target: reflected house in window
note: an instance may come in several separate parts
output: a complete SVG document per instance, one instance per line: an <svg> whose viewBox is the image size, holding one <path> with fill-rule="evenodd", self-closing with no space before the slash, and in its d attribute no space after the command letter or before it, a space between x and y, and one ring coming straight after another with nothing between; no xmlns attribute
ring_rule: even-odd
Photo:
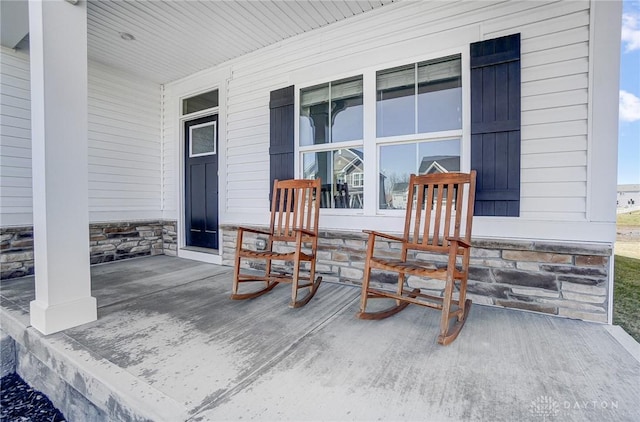
<svg viewBox="0 0 640 422"><path fill-rule="evenodd" d="M456 172L460 171L460 156L436 156L434 157L424 157L420 165L419 170L419 174L432 174L441 173Z"/></svg>

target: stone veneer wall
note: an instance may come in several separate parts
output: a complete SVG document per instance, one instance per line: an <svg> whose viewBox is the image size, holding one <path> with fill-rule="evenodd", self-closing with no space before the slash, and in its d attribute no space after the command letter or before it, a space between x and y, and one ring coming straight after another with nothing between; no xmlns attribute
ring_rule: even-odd
<svg viewBox="0 0 640 422"><path fill-rule="evenodd" d="M611 246L529 241L474 239L471 258L468 288L469 296L474 303L514 308L591 321L607 322L608 294L609 261L613 255ZM327 281L360 285L363 273L367 237L361 233L343 232L322 232L319 241L317 272ZM237 226L223 226L223 264L234 266ZM425 281L412 277L408 281L411 285L429 290L436 294L442 293L441 282L437 280ZM396 275L373 272L372 283L379 286L396 282ZM378 241L375 248L381 252L393 255L399 253L398 243ZM247 237L247 243L253 243L255 238Z"/></svg>
<svg viewBox="0 0 640 422"><path fill-rule="evenodd" d="M177 256L177 237L175 221L152 220L153 221L93 223L89 226L90 234L89 242L90 254L90 263L95 264L136 257L163 254ZM34 275L33 229L31 225L22 227L9 227L0 229L0 263L1 267L0 278L5 279Z"/></svg>

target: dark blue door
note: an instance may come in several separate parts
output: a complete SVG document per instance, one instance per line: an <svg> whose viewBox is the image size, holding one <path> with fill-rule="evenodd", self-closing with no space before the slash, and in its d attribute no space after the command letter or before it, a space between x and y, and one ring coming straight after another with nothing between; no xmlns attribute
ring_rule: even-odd
<svg viewBox="0 0 640 422"><path fill-rule="evenodd" d="M218 132L217 128L218 116L214 115L185 122L185 200L186 246L193 246L214 249L218 249Z"/></svg>

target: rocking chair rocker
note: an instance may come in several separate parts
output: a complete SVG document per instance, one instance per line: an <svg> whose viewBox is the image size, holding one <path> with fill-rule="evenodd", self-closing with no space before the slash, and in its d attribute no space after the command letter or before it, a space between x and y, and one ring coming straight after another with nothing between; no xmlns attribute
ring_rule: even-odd
<svg viewBox="0 0 640 422"><path fill-rule="evenodd" d="M278 283L292 283L292 294L289 306L293 308L304 306L315 294L321 282L321 277L315 278L315 273L318 237L318 222L321 192L321 179L313 180L296 180L274 181L272 200L270 227L269 231L242 227L238 228L235 262L235 271L231 299L239 300L255 298L272 290ZM265 262L264 274L242 273L241 259ZM266 246L263 251L248 247L245 243L244 233L252 233L265 239ZM263 288L240 293L240 284L262 282ZM280 263L292 265L292 272L286 271L278 272L274 271L273 261ZM298 292L302 289L309 289L303 299L298 299ZM303 262L308 262L309 274L303 274Z"/></svg>
<svg viewBox="0 0 640 422"><path fill-rule="evenodd" d="M441 310L440 334L437 341L444 346L454 341L463 327L471 306L471 300L466 298L468 272L470 257L472 222L475 191L476 171L469 173L450 173L423 175L411 175L409 187L404 232L402 237L371 231L363 231L369 234L361 296L361 305L357 317L363 319L382 319L398 313L412 303ZM443 281L444 293L442 297L422 293L421 289L408 287L407 275ZM370 287L371 269L399 273L396 292ZM375 256L375 242L378 237L387 242L399 242L401 246L400 259ZM395 299L395 305L381 311L367 312L368 299ZM446 264L442 264L442 260L431 263L422 259L422 255L443 255L447 257ZM456 284L459 290L458 298L453 298ZM453 318L457 319L451 328L449 321Z"/></svg>

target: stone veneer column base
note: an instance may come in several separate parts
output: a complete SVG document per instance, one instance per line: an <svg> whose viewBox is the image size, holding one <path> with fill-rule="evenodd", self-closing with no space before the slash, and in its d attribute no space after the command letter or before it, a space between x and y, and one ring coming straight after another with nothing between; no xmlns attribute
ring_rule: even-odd
<svg viewBox="0 0 640 422"><path fill-rule="evenodd" d="M610 304L608 299L609 279L609 265L613 252L611 244L585 245L581 243L538 241L518 241L474 238L473 243L468 290L469 296L474 303L538 312L590 321L606 323ZM316 271L327 281L358 285L362 283L367 237L360 233L329 231L321 233ZM223 244L222 257L224 265L234 266L237 226L223 226ZM411 276L408 281L411 286L423 288L436 295L442 294L443 286L439 280L424 280ZM398 278L394 275L373 272L371 284L381 287L386 285L391 289ZM400 255L399 244L380 241L375 244L383 253ZM256 239L248 236L247 244L251 246ZM429 259L428 254L416 254L415 257ZM445 257L435 257L444 263Z"/></svg>

